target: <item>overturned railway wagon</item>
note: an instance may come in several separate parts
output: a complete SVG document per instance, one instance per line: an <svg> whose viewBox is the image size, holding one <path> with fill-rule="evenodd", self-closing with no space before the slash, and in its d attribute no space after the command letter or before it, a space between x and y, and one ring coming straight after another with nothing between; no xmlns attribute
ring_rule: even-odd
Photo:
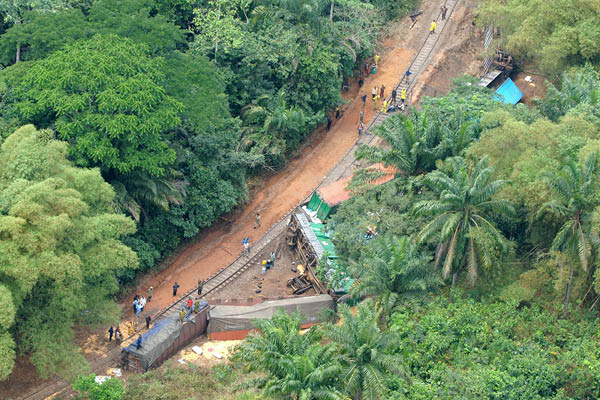
<svg viewBox="0 0 600 400"><path fill-rule="evenodd" d="M209 307L207 301L202 301L200 305L198 313L187 311L183 324L177 316L166 316L155 322L151 328L147 332L142 335L142 346L138 349L134 343L122 349L121 365L124 369L133 370L139 372L144 372L151 368L159 366L162 362L170 357L197 337L205 333L207 328Z"/></svg>
<svg viewBox="0 0 600 400"><path fill-rule="evenodd" d="M209 313L208 335L211 340L239 340L245 338L254 328L253 321L257 319L271 319L278 310L284 310L286 313L291 314L297 311L302 314L301 328L307 328L321 321L320 318L320 312L325 309L334 309L334 302L331 296L327 295L319 295L317 296L311 296L270 301L266 301L252 306L232 306L224 305L212 307Z"/></svg>

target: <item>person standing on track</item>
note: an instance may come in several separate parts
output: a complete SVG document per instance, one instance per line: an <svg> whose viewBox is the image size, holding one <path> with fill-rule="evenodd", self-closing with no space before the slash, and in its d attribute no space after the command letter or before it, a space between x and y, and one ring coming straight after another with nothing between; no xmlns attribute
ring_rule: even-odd
<svg viewBox="0 0 600 400"><path fill-rule="evenodd" d="M149 328L151 321L151 315L147 315L145 319L146 325L146 329L150 329Z"/></svg>
<svg viewBox="0 0 600 400"><path fill-rule="evenodd" d="M381 111L382 113L387 114L387 110L388 104L387 100L383 100Z"/></svg>
<svg viewBox="0 0 600 400"><path fill-rule="evenodd" d="M385 85L384 87L383 83L380 89L380 97L383 101L384 97Z"/></svg>
<svg viewBox="0 0 600 400"><path fill-rule="evenodd" d="M433 20L430 27L430 34L434 34L436 29L436 20Z"/></svg>
<svg viewBox="0 0 600 400"><path fill-rule="evenodd" d="M250 253L249 239L247 236L243 241L243 252L244 256L249 257Z"/></svg>
<svg viewBox="0 0 600 400"><path fill-rule="evenodd" d="M396 101L397 91L395 88L392 90L391 99L394 106L396 105Z"/></svg>
<svg viewBox="0 0 600 400"><path fill-rule="evenodd" d="M373 98L374 111L375 110L377 110L378 103L379 99L379 95L376 94Z"/></svg>
<svg viewBox="0 0 600 400"><path fill-rule="evenodd" d="M404 104L406 99L406 95L407 95L406 89L402 89L401 94L401 100L402 104Z"/></svg>
<svg viewBox="0 0 600 400"><path fill-rule="evenodd" d="M446 19L446 14L448 10L446 6L444 5L442 5L441 8L441 19L444 20Z"/></svg>
<svg viewBox="0 0 600 400"><path fill-rule="evenodd" d="M142 337L143 336L139 335L137 340L136 341L136 349L138 349L139 350L142 346Z"/></svg>
<svg viewBox="0 0 600 400"><path fill-rule="evenodd" d="M199 280L198 279L197 294L199 297L202 293L204 282L205 281Z"/></svg>
<svg viewBox="0 0 600 400"><path fill-rule="evenodd" d="M173 286L173 297L176 297L177 293L177 289L180 287L176 281L175 284Z"/></svg>

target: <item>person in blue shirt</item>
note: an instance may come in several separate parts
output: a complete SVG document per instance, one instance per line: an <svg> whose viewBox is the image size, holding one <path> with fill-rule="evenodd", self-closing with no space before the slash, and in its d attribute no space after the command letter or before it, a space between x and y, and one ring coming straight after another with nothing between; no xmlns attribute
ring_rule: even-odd
<svg viewBox="0 0 600 400"><path fill-rule="evenodd" d="M137 340L136 343L136 349L140 349L142 346L142 337L143 336L139 335Z"/></svg>

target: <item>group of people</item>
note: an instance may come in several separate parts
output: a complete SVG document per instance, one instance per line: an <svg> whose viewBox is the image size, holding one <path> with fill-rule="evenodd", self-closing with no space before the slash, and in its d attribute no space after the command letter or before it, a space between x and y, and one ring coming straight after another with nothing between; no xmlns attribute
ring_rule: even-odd
<svg viewBox="0 0 600 400"><path fill-rule="evenodd" d="M185 306L180 309L179 318L180 316L180 322L183 323L187 314L193 311L194 313L198 313L200 308L200 297L196 297L193 301L192 297L188 297Z"/></svg>
<svg viewBox="0 0 600 400"><path fill-rule="evenodd" d="M136 319L142 311L143 312L144 309L147 302L146 298L142 297L138 294L137 293L134 297L133 304L133 310L135 314Z"/></svg>
<svg viewBox="0 0 600 400"><path fill-rule="evenodd" d="M372 63L368 61L365 62L364 67L364 76L366 77L370 74L375 74L377 70L379 61L380 61L380 57L379 54L375 54L374 58ZM359 80L359 86L362 86L360 82Z"/></svg>
<svg viewBox="0 0 600 400"><path fill-rule="evenodd" d="M443 4L440 8L441 21L446 19L446 15L448 10L446 6L444 5ZM434 34L437 27L437 24L435 19L434 19L431 24L430 27L430 34Z"/></svg>
<svg viewBox="0 0 600 400"><path fill-rule="evenodd" d="M115 340L119 342L121 342L123 337L119 326L117 324L116 328L113 328L112 324L108 330L109 336L109 341L112 341L113 335L115 336Z"/></svg>

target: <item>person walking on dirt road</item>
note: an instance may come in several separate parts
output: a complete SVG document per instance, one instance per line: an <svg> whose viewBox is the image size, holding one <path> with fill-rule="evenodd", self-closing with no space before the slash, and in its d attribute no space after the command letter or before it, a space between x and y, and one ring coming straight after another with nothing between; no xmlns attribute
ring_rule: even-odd
<svg viewBox="0 0 600 400"><path fill-rule="evenodd" d="M113 326L111 325L108 331L109 335L109 342L113 340L112 339L114 332Z"/></svg>
<svg viewBox="0 0 600 400"><path fill-rule="evenodd" d="M434 34L436 29L436 20L433 20L430 27L430 34Z"/></svg>
<svg viewBox="0 0 600 400"><path fill-rule="evenodd" d="M176 297L178 288L180 287L176 281L175 284L173 286L173 297Z"/></svg>
<svg viewBox="0 0 600 400"><path fill-rule="evenodd" d="M152 297L153 289L152 285L150 288L149 286L148 293L148 302L150 302Z"/></svg>
<svg viewBox="0 0 600 400"><path fill-rule="evenodd" d="M363 123L364 121L364 111L361 110L360 115L360 122Z"/></svg>
<svg viewBox="0 0 600 400"><path fill-rule="evenodd" d="M365 94L361 97L362 102L362 106L363 110L365 108L367 95Z"/></svg>
<svg viewBox="0 0 600 400"><path fill-rule="evenodd" d="M375 65L377 67L380 60L380 57L377 53L374 57Z"/></svg>
<svg viewBox="0 0 600 400"><path fill-rule="evenodd" d="M374 99L378 92L378 90L377 86L374 86L372 90L372 99Z"/></svg>
<svg viewBox="0 0 600 400"><path fill-rule="evenodd" d="M255 229L261 226L261 219L260 214L261 213L257 212L255 218L254 230Z"/></svg>
<svg viewBox="0 0 600 400"><path fill-rule="evenodd" d="M442 5L441 8L441 19L444 20L446 19L446 14L448 10L446 6L444 5Z"/></svg>
<svg viewBox="0 0 600 400"><path fill-rule="evenodd" d="M363 130L363 126L362 122L359 122L358 127L358 134L359 136L362 135Z"/></svg>
<svg viewBox="0 0 600 400"><path fill-rule="evenodd" d="M331 118L328 116L327 120L326 129L327 133L330 130L332 122Z"/></svg>
<svg viewBox="0 0 600 400"><path fill-rule="evenodd" d="M385 87L382 83L382 85L380 89L380 97L383 101L384 97L385 99L384 95Z"/></svg>

